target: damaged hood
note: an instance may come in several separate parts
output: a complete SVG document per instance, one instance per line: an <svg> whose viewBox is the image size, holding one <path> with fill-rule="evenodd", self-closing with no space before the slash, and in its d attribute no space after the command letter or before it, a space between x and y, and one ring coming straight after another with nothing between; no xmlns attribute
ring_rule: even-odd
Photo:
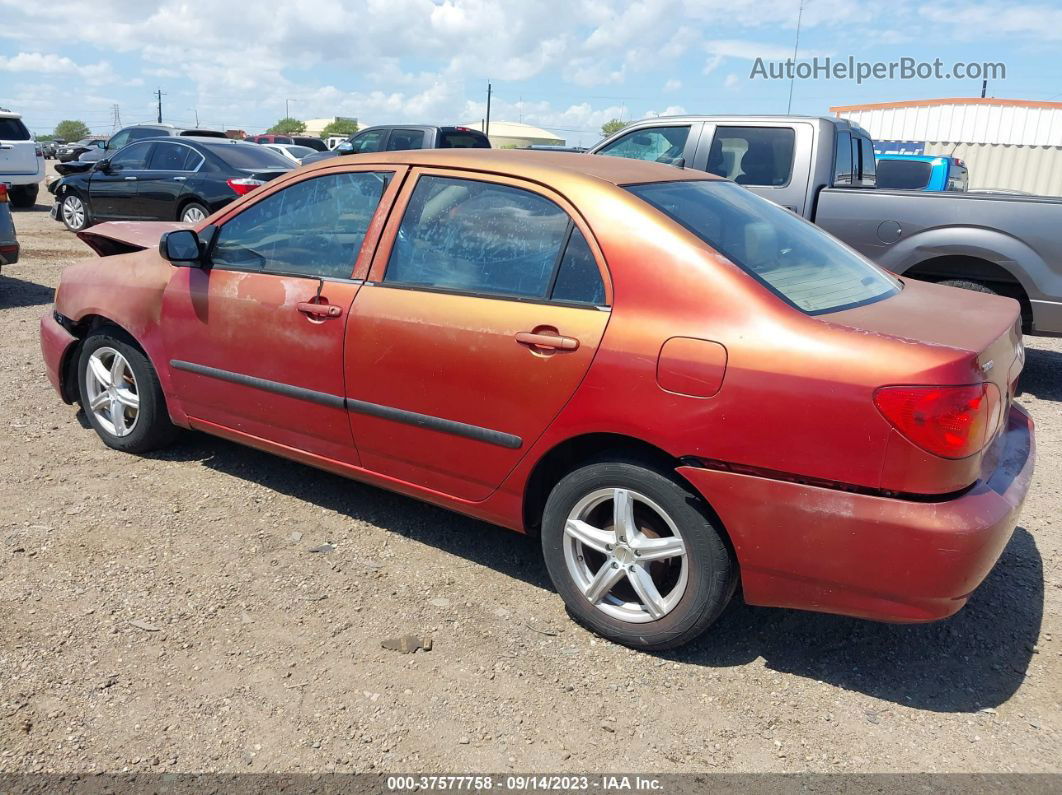
<svg viewBox="0 0 1062 795"><path fill-rule="evenodd" d="M108 222L99 224L78 232L77 236L98 254L103 257L132 252L156 247L165 232L181 229L192 228L193 225L180 222L128 221L124 222Z"/></svg>

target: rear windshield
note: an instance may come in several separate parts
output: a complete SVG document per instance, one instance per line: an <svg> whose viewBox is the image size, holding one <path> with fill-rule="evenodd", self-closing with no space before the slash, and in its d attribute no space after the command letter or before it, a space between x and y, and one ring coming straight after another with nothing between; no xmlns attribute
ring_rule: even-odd
<svg viewBox="0 0 1062 795"><path fill-rule="evenodd" d="M877 301L899 292L898 283L883 271L823 231L788 211L733 183L721 181L688 181L655 183L627 186L628 190L685 227L797 309L809 314L831 312Z"/></svg>
<svg viewBox="0 0 1062 795"><path fill-rule="evenodd" d="M923 190L929 183L932 172L932 167L931 163L924 161L894 160L883 159L877 162L877 187L887 189L914 190Z"/></svg>
<svg viewBox="0 0 1062 795"><path fill-rule="evenodd" d="M20 119L14 118L0 118L0 140L17 141L23 141L30 140L31 136L28 130Z"/></svg>
<svg viewBox="0 0 1062 795"><path fill-rule="evenodd" d="M490 148L490 143L486 136L481 133L470 131L440 131L438 144L439 148Z"/></svg>
<svg viewBox="0 0 1062 795"><path fill-rule="evenodd" d="M180 136L192 136L201 137L224 138L228 137L224 132L212 130L188 129L190 130L184 130L179 133Z"/></svg>
<svg viewBox="0 0 1062 795"><path fill-rule="evenodd" d="M272 150L262 146L238 143L223 145L203 144L207 149L219 157L230 166L237 169L251 170L283 168L288 169L292 168L292 161Z"/></svg>

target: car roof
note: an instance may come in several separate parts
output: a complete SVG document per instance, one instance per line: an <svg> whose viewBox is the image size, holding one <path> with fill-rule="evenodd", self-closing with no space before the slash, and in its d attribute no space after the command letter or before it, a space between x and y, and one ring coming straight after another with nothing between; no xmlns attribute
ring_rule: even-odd
<svg viewBox="0 0 1062 795"><path fill-rule="evenodd" d="M524 177L550 185L554 179L586 177L618 185L685 180L717 180L722 178L701 171L689 170L659 163L609 156L578 153L490 149L457 148L453 149L425 149L370 153L344 156L344 162L364 164L403 165L473 170ZM307 165L306 170L335 168L336 158L329 158Z"/></svg>
<svg viewBox="0 0 1062 795"><path fill-rule="evenodd" d="M0 118L13 118L20 119L22 114L14 112L5 110L0 110Z"/></svg>

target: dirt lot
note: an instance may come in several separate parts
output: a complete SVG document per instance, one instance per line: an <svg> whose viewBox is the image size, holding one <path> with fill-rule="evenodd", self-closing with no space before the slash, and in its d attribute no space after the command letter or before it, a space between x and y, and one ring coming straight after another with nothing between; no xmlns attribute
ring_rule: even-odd
<svg viewBox="0 0 1062 795"><path fill-rule="evenodd" d="M600 641L571 623L550 587L534 540L222 441L192 433L166 453L142 459L110 451L52 391L42 371L36 321L48 309L63 266L92 252L47 216L44 191L36 210L16 213L24 259L0 276L0 714L0 771L810 771L1062 771L1062 549L1062 342L1030 338L1024 403L1038 422L1039 472L1020 524L996 569L959 616L936 625L905 627L734 604L704 640L675 654L641 654ZM430 633L432 650L405 656L380 648L380 640L407 632ZM311 551L326 541L336 545L332 552Z"/></svg>

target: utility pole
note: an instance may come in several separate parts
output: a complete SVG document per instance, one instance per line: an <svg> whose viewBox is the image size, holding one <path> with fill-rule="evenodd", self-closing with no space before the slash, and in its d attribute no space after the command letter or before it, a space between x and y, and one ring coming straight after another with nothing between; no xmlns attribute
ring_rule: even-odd
<svg viewBox="0 0 1062 795"><path fill-rule="evenodd" d="M160 125L162 122L162 99L163 93L160 88L155 93L157 97L157 121Z"/></svg>
<svg viewBox="0 0 1062 795"><path fill-rule="evenodd" d="M487 93L486 112L484 127L484 134L489 138L490 114L492 89L491 83L488 81Z"/></svg>
<svg viewBox="0 0 1062 795"><path fill-rule="evenodd" d="M295 99L285 99L285 118L290 118L290 103L298 100Z"/></svg>
<svg viewBox="0 0 1062 795"><path fill-rule="evenodd" d="M987 79L984 79L982 85L981 94L981 98L985 98L986 97L987 85Z"/></svg>
<svg viewBox="0 0 1062 795"><path fill-rule="evenodd" d="M119 105L116 102L112 107L112 134L116 132L121 128L120 111Z"/></svg>
<svg viewBox="0 0 1062 795"><path fill-rule="evenodd" d="M790 114L792 101L795 77L796 61L798 52L800 31L801 27L803 7L804 7L804 0L801 0L799 7L794 48L793 63L793 71L790 83L789 92L789 96L787 106L787 115Z"/></svg>

